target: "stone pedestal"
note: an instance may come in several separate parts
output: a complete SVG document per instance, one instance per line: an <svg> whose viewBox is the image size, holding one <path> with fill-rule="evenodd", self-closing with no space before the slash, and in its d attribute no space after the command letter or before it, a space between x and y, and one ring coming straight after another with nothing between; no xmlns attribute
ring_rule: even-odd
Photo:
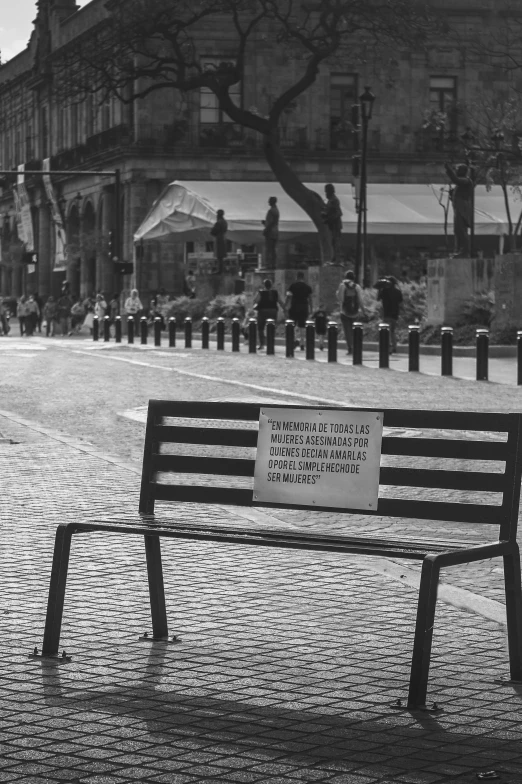
<svg viewBox="0 0 522 784"><path fill-rule="evenodd" d="M495 328L512 327L522 328L522 253L511 253L510 254L500 255L495 258L494 280L495 302Z"/></svg>
<svg viewBox="0 0 522 784"><path fill-rule="evenodd" d="M472 258L444 258L428 260L427 322L431 325L446 325L451 326L458 322L466 302L475 295L490 292L494 287L495 270L496 262L492 259Z"/></svg>

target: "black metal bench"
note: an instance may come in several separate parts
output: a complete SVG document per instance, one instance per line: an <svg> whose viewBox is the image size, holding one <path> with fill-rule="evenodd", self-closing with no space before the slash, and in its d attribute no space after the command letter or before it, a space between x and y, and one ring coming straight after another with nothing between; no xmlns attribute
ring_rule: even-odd
<svg viewBox="0 0 522 784"><path fill-rule="evenodd" d="M103 531L144 536L153 631L151 639L167 639L168 631L159 537L342 553L373 555L422 560L422 567L410 678L408 704L412 707L425 705L440 568L503 556L511 680L522 681L522 602L519 548L516 540L521 474L521 414L473 413L469 412L384 410L382 454L403 465L380 468L380 486L400 487L399 497L379 496L378 508L369 515L396 518L426 521L426 537L403 537L399 540L237 527L176 524L172 519L153 515L156 501L308 509L297 504L254 504L252 488L216 485L215 477L253 477L255 465L251 449L256 447L260 404L179 402L151 400L148 410L139 511L136 521L96 519L58 526L50 584L42 656L57 656L72 535ZM496 541L482 541L475 544L429 538L430 521L453 523L453 529L462 524L494 525L499 529ZM166 454L161 445L200 445L208 448L224 446L248 450L246 458L176 454ZM426 500L420 497L427 489L470 493L474 502ZM463 470L460 464L443 471L439 466L447 460L474 461L478 470ZM437 467L416 467L424 458L437 459ZM485 503L481 493L494 493L501 503ZM175 484L157 481L170 472L175 475ZM494 460L501 464L501 472L489 472ZM360 510L339 509L344 513L366 514ZM329 508L313 506L315 511L333 511Z"/></svg>

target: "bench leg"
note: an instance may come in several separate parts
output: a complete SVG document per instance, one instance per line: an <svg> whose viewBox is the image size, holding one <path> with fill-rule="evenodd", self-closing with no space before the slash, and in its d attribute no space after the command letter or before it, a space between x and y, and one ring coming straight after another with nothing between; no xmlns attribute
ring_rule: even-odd
<svg viewBox="0 0 522 784"><path fill-rule="evenodd" d="M433 631L440 569L438 564L433 557L428 556L423 560L419 594L415 634L410 679L408 702L408 707L420 707L425 705L429 672Z"/></svg>
<svg viewBox="0 0 522 784"><path fill-rule="evenodd" d="M70 526L62 524L57 527L50 583L42 652L42 656L52 656L58 653L65 594L72 533Z"/></svg>
<svg viewBox="0 0 522 784"><path fill-rule="evenodd" d="M504 562L504 571L509 655L510 661L510 675L512 680L522 680L522 595L521 574L520 555L518 545L514 545L513 553L503 556Z"/></svg>
<svg viewBox="0 0 522 784"><path fill-rule="evenodd" d="M160 537L145 535L145 546L149 589L153 634L153 638L164 638L168 636L168 630L164 589L160 543Z"/></svg>

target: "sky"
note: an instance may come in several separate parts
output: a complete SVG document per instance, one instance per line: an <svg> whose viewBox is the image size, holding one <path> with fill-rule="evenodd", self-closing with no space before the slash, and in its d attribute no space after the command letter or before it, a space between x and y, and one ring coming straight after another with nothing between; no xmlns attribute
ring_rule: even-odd
<svg viewBox="0 0 522 784"><path fill-rule="evenodd" d="M7 61L25 48L33 29L32 23L36 16L36 0L3 0L2 7L5 1L7 7L0 17L0 51L2 63ZM75 0L80 7L87 5L90 0Z"/></svg>

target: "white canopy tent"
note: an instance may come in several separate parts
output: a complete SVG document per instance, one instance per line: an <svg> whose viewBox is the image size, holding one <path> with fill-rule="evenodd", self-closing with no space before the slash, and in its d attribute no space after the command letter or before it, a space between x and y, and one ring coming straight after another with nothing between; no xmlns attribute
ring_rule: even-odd
<svg viewBox="0 0 522 784"><path fill-rule="evenodd" d="M182 241L209 237L209 229L215 221L217 209L223 209L228 223L228 238L239 243L254 243L262 240L262 221L268 208L268 198L276 195L281 216L279 229L283 240L315 232L315 227L307 215L283 190L277 182L209 181L174 181L165 188L134 235L135 242L177 234ZM444 235L444 211L437 199L443 184L402 184L368 184L368 197L367 230L369 235ZM482 186L477 186L475 193L475 235L503 235L508 232L504 199L500 186L493 186L489 192ZM334 183L343 211L343 234L355 234L357 225L353 186L349 183ZM511 192L509 196L512 218L515 224L522 208L522 203ZM306 183L308 187L324 196L324 183ZM452 232L452 211L450 206L448 232Z"/></svg>

